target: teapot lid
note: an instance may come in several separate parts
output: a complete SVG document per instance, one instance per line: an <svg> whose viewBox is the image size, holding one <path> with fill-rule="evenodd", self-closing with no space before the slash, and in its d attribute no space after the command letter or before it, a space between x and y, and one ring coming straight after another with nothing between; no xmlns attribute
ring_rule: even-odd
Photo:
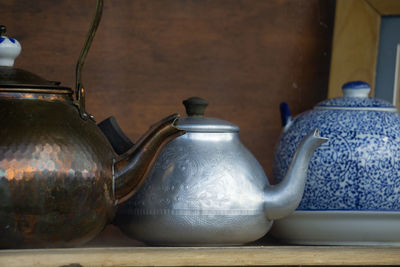
<svg viewBox="0 0 400 267"><path fill-rule="evenodd" d="M0 88L7 88L7 91L27 91L27 89L39 90L42 89L58 89L62 93L70 93L72 92L70 88L59 86L60 82L49 81L35 74L25 70L13 67L15 59L17 58L21 51L21 45L16 39L5 36L6 27L0 24ZM56 90L51 90L56 93Z"/></svg>
<svg viewBox="0 0 400 267"><path fill-rule="evenodd" d="M203 132L212 133L216 132L218 133L235 132L239 132L240 128L236 125L227 121L215 118L203 117L205 110L208 105L207 101L201 98L197 97L192 97L183 101L188 117L180 118L177 123L177 127L183 130L190 132Z"/></svg>
<svg viewBox="0 0 400 267"><path fill-rule="evenodd" d="M384 100L373 98L368 97L370 90L370 86L368 83L361 81L353 81L351 82L345 83L342 87L344 97L328 99L319 103L314 107L317 109L330 109L353 110L382 111L393 112L397 112L397 108L390 103Z"/></svg>

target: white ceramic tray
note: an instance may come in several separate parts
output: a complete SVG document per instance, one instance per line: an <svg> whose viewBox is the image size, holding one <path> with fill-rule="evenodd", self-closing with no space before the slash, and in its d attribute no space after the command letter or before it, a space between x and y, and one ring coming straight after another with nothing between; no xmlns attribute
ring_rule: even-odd
<svg viewBox="0 0 400 267"><path fill-rule="evenodd" d="M272 236L285 243L311 245L400 245L400 212L357 211L295 211L292 215L284 219L275 221L270 233Z"/></svg>

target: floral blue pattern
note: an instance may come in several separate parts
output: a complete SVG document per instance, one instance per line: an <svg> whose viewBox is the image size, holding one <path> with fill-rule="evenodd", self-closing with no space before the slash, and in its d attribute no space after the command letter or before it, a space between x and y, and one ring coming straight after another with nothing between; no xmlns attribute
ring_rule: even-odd
<svg viewBox="0 0 400 267"><path fill-rule="evenodd" d="M282 181L297 146L303 137L311 130L315 128L319 129L322 137L328 137L329 141L316 150L309 166L305 191L298 210L361 210L400 211L400 115L395 112L355 110L331 110L315 109L298 115L282 134L276 149L275 157L274 172L276 182ZM361 103L362 98L353 98L349 100L354 103Z"/></svg>
<svg viewBox="0 0 400 267"><path fill-rule="evenodd" d="M348 98L344 97L346 98L334 98L326 100L318 104L317 107L360 107L387 108L393 108L393 106L389 103L383 100L374 98Z"/></svg>

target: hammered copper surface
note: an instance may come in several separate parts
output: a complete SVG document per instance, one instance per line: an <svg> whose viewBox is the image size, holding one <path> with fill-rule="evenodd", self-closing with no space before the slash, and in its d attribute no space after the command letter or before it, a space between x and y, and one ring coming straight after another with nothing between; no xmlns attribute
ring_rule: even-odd
<svg viewBox="0 0 400 267"><path fill-rule="evenodd" d="M6 99L0 98L0 122L2 126L0 133L0 247L70 246L80 244L90 239L103 229L109 218L113 217L114 209L112 190L112 175L111 171L113 151L105 138L97 128L94 122L80 119L77 108L67 102L25 99Z"/></svg>
<svg viewBox="0 0 400 267"><path fill-rule="evenodd" d="M76 81L75 98L71 97L73 93L69 88L60 87L58 82L49 82L32 73L11 67L0 67L0 124L2 128L0 135L0 248L8 248L25 247L29 248L71 246L81 244L93 238L115 214L115 207L118 202L122 202L129 198L144 181L162 147L171 139L186 132L176 128L174 124L179 115L174 114L154 124L133 149L120 157L115 154L110 144L95 123L94 118L85 111L85 92L81 78L81 71L101 17L103 0L97 0L96 12L76 67ZM5 27L0 27L3 33Z"/></svg>
<svg viewBox="0 0 400 267"><path fill-rule="evenodd" d="M57 97L50 94L12 93L3 92L0 96L0 123L2 127L0 133L0 248L25 248L73 246L83 244L99 233L115 214L115 203L124 201L131 196L144 181L162 147L171 139L185 132L173 126L179 115L174 114L155 124L133 148L125 154L117 157L108 141L92 119L81 119L78 109L67 96Z"/></svg>

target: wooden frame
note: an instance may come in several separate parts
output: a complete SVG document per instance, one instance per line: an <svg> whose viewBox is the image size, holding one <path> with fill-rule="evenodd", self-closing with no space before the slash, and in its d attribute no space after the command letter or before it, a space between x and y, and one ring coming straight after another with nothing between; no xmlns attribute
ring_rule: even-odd
<svg viewBox="0 0 400 267"><path fill-rule="evenodd" d="M375 78L380 28L381 17L387 15L400 15L400 0L337 0L331 62L329 83L328 96L330 98L342 96L341 87L344 83L353 80L362 80L368 82L371 86L371 95L374 96Z"/></svg>
<svg viewBox="0 0 400 267"><path fill-rule="evenodd" d="M395 74L394 88L393 101L396 107L399 108L400 106L400 94L399 96L400 90L400 44L398 44L397 47L396 59Z"/></svg>

